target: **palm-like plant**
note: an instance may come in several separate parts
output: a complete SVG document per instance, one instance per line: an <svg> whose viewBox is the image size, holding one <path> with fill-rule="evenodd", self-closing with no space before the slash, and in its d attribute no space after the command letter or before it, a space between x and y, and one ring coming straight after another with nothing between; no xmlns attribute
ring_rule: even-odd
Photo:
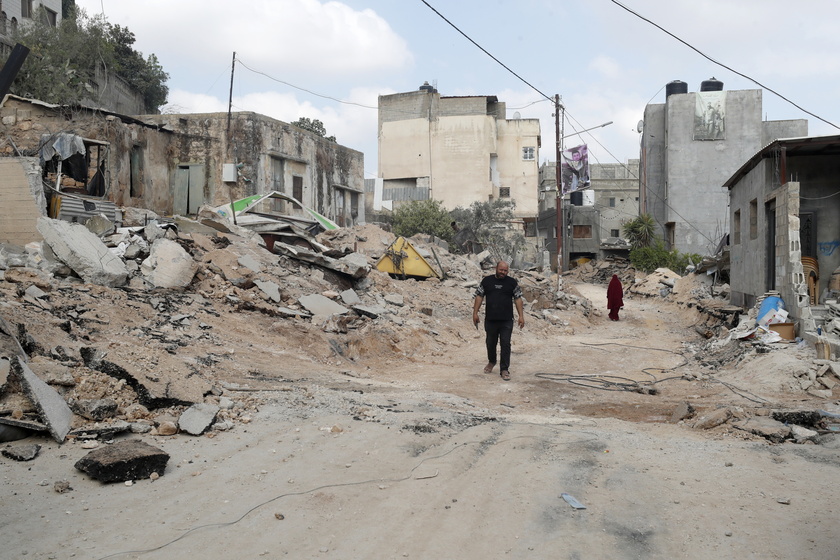
<svg viewBox="0 0 840 560"><path fill-rule="evenodd" d="M624 236L628 239L633 248L647 247L651 245L655 238L656 223L650 214L641 214L635 219L624 224L622 228Z"/></svg>

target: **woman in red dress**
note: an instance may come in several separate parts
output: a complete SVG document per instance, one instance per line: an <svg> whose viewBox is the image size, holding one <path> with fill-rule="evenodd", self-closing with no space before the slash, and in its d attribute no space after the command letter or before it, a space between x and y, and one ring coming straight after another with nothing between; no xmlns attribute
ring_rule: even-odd
<svg viewBox="0 0 840 560"><path fill-rule="evenodd" d="M609 310L609 318L614 321L619 321L619 311L623 306L623 288L618 276L614 274L609 284L607 291L607 306Z"/></svg>

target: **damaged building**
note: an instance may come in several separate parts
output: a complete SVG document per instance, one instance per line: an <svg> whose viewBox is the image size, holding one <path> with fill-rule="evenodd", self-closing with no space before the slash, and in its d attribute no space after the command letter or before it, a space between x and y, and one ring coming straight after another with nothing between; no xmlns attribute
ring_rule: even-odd
<svg viewBox="0 0 840 560"><path fill-rule="evenodd" d="M307 207L341 226L351 226L364 221L363 154L286 123L254 113L129 116L81 106L56 105L7 94L0 109L6 139L0 152L23 171L5 175L1 188L4 198L21 201L17 207L6 207L0 240L21 243L40 239L31 220L13 222L12 217L23 212L76 221L102 213L118 223L118 207L142 208L163 215L194 215L202 205L214 207L259 194L279 191L287 198L271 198L263 212L279 217L289 215L308 220ZM34 166L40 170L43 187L38 183Z"/></svg>

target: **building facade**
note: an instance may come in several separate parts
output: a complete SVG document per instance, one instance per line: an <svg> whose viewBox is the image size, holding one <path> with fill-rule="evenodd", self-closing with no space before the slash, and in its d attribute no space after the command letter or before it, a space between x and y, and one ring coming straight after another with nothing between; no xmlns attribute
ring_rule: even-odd
<svg viewBox="0 0 840 560"><path fill-rule="evenodd" d="M62 145L44 166L44 175L57 190L95 196L121 206L149 209L163 216L195 214L202 205L220 206L245 197L277 191L293 197L303 204L344 227L364 222L364 198L363 154L286 123L251 112L201 114L128 116L75 106L59 106L8 95L0 107L3 134L11 140L0 155L43 156L43 146L60 136L79 147L68 150ZM305 216L301 209L277 200L273 213Z"/></svg>
<svg viewBox="0 0 840 560"><path fill-rule="evenodd" d="M538 164L540 141L539 119L507 119L505 104L493 96L445 97L426 84L417 91L379 96L378 150L378 177L382 179L374 198L380 207L371 207L375 213L383 207L393 209L404 201L430 199L439 200L445 208L468 207L473 203L502 199L515 203L514 213L523 229L526 222L533 223L537 214L538 198Z"/></svg>
<svg viewBox="0 0 840 560"><path fill-rule="evenodd" d="M596 259L616 254L617 250L625 245L622 239L622 226L637 217L639 188L639 160L631 159L626 163L590 164L590 189L565 196L563 203L566 214L567 236L566 248L570 261L581 258ZM543 240L545 250L550 253L551 262L555 264L557 255L556 171L555 162L547 162L540 167L540 203L537 229L539 237Z"/></svg>
<svg viewBox="0 0 840 560"><path fill-rule="evenodd" d="M650 214L658 225L658 235L664 239L667 248L704 255L712 254L729 230L727 206L729 197L720 187L740 166L765 145L777 138L807 135L807 120L762 121L762 90L724 91L722 83L713 78L702 83L699 92L688 92L687 83L676 81L666 85L666 103L646 105L642 127L639 212Z"/></svg>
<svg viewBox="0 0 840 560"><path fill-rule="evenodd" d="M62 8L62 0L3 0L0 4L0 39L7 44L19 25L23 25L42 17L43 22L54 27L59 25L63 17Z"/></svg>
<svg viewBox="0 0 840 560"><path fill-rule="evenodd" d="M748 307L754 306L758 298L771 290L779 292L791 317L799 323L800 330L814 331L814 316L811 310L823 303L826 297L837 299L840 293L840 209L840 136L832 136L779 139L769 144L751 157L723 184L730 203L732 230L729 243L731 299L733 304Z"/></svg>

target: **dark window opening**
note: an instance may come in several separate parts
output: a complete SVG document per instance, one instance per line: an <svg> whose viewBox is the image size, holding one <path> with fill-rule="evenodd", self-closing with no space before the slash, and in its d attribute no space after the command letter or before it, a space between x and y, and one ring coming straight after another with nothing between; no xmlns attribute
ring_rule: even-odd
<svg viewBox="0 0 840 560"><path fill-rule="evenodd" d="M143 197L143 154L140 146L132 146L130 154L130 179L129 183L130 189L130 197L134 198Z"/></svg>

